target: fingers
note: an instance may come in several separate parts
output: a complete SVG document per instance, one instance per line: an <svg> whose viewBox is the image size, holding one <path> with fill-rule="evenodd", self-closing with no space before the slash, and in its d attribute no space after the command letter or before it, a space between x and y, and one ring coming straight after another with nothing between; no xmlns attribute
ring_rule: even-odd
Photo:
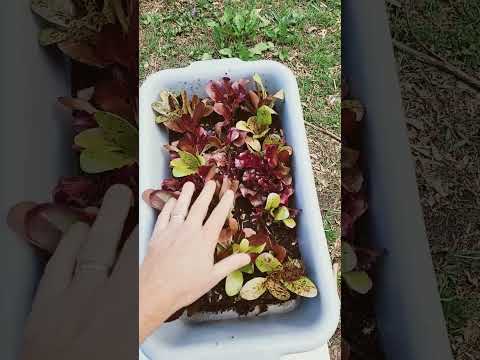
<svg viewBox="0 0 480 360"><path fill-rule="evenodd" d="M138 281L139 250L138 246L139 246L138 240L139 238L138 226L137 226L126 241L122 249L111 275L111 279L118 282L123 285L129 283L130 279L133 279L132 284Z"/></svg>
<svg viewBox="0 0 480 360"><path fill-rule="evenodd" d="M224 195L209 217L205 224L204 229L208 234L211 234L212 238L216 243L221 230L233 206L234 194L232 190L228 190Z"/></svg>
<svg viewBox="0 0 480 360"><path fill-rule="evenodd" d="M153 239L154 239L168 226L170 219L172 213L176 205L177 201L175 198L171 198L165 205L159 215L157 219L153 233Z"/></svg>
<svg viewBox="0 0 480 360"><path fill-rule="evenodd" d="M237 270L250 263L252 258L247 254L242 253L240 254L235 254L228 257L222 260L214 265L213 274L213 281L216 282L212 285L214 286L232 272Z"/></svg>
<svg viewBox="0 0 480 360"><path fill-rule="evenodd" d="M216 183L213 181L208 181L200 194L195 202L192 206L189 213L186 221L196 224L202 225L207 213L214 194L216 189Z"/></svg>
<svg viewBox="0 0 480 360"><path fill-rule="evenodd" d="M106 193L104 197L102 206L90 231L87 242L80 252L79 258L79 264L93 264L97 266L105 266L109 267L114 265L117 248L122 234L124 223L128 215L132 202L132 192L126 185L113 185Z"/></svg>
<svg viewBox="0 0 480 360"><path fill-rule="evenodd" d="M190 206L191 200L195 190L195 185L191 182L186 182L183 186L181 193L172 212L171 217L171 222L175 224L179 224L183 223L187 215Z"/></svg>
<svg viewBox="0 0 480 360"><path fill-rule="evenodd" d="M175 237L167 237L161 236L162 232L166 229L170 222L171 216L174 209L176 207L177 201L175 198L171 198L165 205L158 217L152 235L149 246L159 246L164 249L168 248L175 240Z"/></svg>
<svg viewBox="0 0 480 360"><path fill-rule="evenodd" d="M67 288L71 281L75 269L77 256L82 245L87 239L90 229L88 225L79 221L71 226L62 238L51 259L46 267L39 290L37 295L42 301L55 296Z"/></svg>
<svg viewBox="0 0 480 360"><path fill-rule="evenodd" d="M153 208L158 210L161 211L169 199L174 197L170 193L161 190L147 189L142 194L142 198L146 204Z"/></svg>

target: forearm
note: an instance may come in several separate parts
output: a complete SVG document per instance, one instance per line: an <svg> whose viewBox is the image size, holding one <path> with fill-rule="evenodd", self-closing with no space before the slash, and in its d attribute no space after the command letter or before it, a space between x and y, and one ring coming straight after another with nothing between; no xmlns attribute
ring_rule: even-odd
<svg viewBox="0 0 480 360"><path fill-rule="evenodd" d="M149 336L174 313L178 310L174 300L168 292L158 291L153 292L149 291L140 284L139 299L139 344L143 343L145 339ZM152 299L155 295L153 294L163 294L158 299Z"/></svg>

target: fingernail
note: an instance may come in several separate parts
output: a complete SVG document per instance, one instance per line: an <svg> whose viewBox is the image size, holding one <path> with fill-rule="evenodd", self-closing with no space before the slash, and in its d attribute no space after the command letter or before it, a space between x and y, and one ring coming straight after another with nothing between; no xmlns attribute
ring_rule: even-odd
<svg viewBox="0 0 480 360"><path fill-rule="evenodd" d="M193 182L189 181L187 182L183 185L183 189L186 189L188 187L194 187L195 189L195 186Z"/></svg>

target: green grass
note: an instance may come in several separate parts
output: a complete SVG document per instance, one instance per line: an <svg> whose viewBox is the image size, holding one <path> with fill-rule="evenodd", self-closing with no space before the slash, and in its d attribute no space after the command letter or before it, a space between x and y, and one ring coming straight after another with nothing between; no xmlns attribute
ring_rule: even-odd
<svg viewBox="0 0 480 360"><path fill-rule="evenodd" d="M159 7L147 6L140 16L141 37L140 58L140 80L145 79L150 74L161 69L185 66L194 61L211 58L238 57L244 60L271 59L282 62L291 68L297 76L303 104L305 120L340 133L340 105L339 101L340 87L340 0L316 1L271 0L259 1L225 1L222 7L215 7L212 0L201 0L183 5L175 1L167 0Z"/></svg>
<svg viewBox="0 0 480 360"><path fill-rule="evenodd" d="M440 296L449 331L451 336L462 335L468 321L480 321L480 304L475 282L480 282L478 275L480 271L480 251L463 251L453 254L447 254L438 264L443 270L437 273Z"/></svg>
<svg viewBox="0 0 480 360"><path fill-rule="evenodd" d="M338 227L335 223L335 217L338 217L331 211L327 210L323 212L323 217L324 229L327 241L329 247L333 247L340 236Z"/></svg>
<svg viewBox="0 0 480 360"><path fill-rule="evenodd" d="M398 11L400 16L391 17L395 23L393 29L395 38L413 42L419 50L426 51L419 42L423 43L427 48L434 51L437 55L466 70L476 72L480 71L480 48L477 43L480 36L480 5L479 1L463 0L450 1L430 0L425 0L418 2L412 2L416 5L412 7L406 5L401 9L395 9L393 14Z"/></svg>

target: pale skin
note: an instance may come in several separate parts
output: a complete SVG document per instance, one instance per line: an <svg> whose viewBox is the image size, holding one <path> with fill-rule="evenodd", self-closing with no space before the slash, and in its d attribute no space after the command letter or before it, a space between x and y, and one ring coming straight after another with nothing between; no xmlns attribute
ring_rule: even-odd
<svg viewBox="0 0 480 360"><path fill-rule="evenodd" d="M185 184L178 199L171 198L159 214L152 236L147 254L140 268L139 279L139 340L140 344L171 315L180 309L192 303L210 290L230 273L250 263L250 257L246 254L234 254L215 264L214 259L214 254L220 232L233 206L234 200L234 194L230 190L225 193L218 204L208 218L206 217L209 206L214 196L216 188L215 182L209 180L194 203L190 206L194 190L194 184L189 182Z"/></svg>
<svg viewBox="0 0 480 360"><path fill-rule="evenodd" d="M137 282L134 269L138 268L138 229L134 230L118 255L117 251L126 219L133 201L133 193L124 185L114 185L107 191L95 222L92 226L82 223L76 223L66 232L49 262L39 285L26 326L20 359L26 360L43 358L52 360L69 358L69 360L99 358L131 359L137 356L136 327L138 323L140 344L172 314L201 297L231 272L249 263L251 258L245 254L236 254L214 264L214 252L220 232L233 205L234 194L228 190L209 217L205 218L216 189L215 182L208 182L192 206L193 183L186 183L178 199L169 200L159 215L146 256L139 272L139 297L132 296L131 288L125 284ZM138 318L131 310L139 304Z"/></svg>

